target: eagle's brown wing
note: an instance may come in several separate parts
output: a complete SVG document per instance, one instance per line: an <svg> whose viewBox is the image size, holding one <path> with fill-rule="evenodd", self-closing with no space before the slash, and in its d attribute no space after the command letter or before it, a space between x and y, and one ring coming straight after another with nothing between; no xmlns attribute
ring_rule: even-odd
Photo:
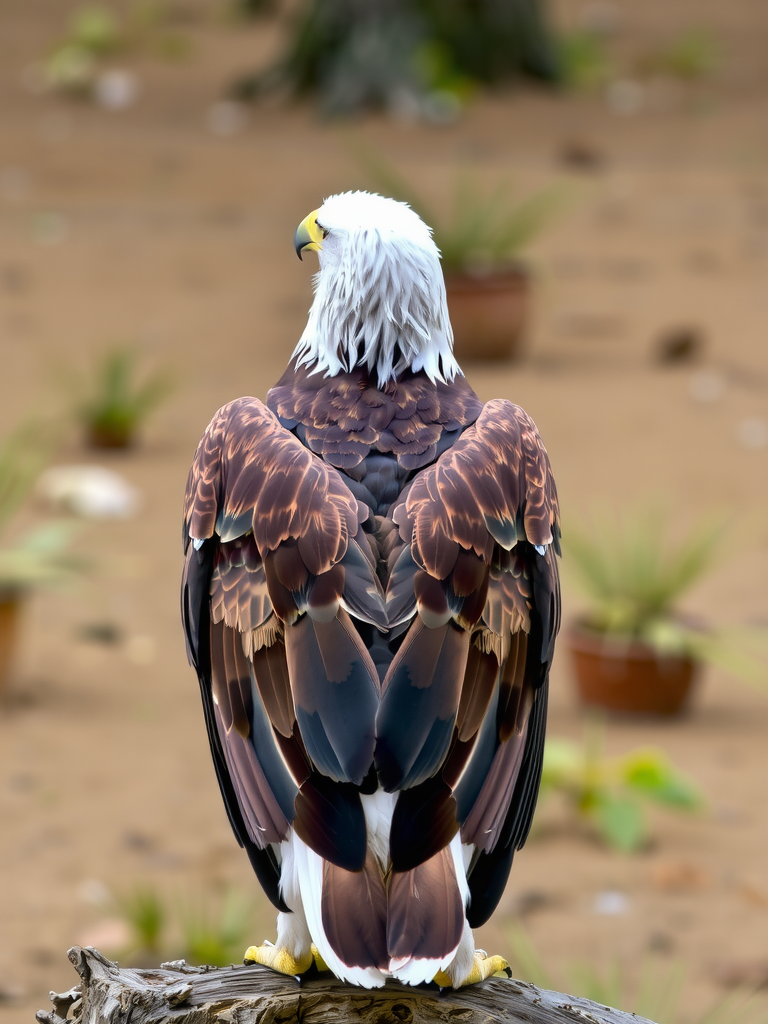
<svg viewBox="0 0 768 1024"><path fill-rule="evenodd" d="M390 545L387 598L390 622L413 620L384 680L377 722L376 766L385 788L399 793L392 824L391 851L394 871L409 871L445 847L460 829L463 842L476 848L470 876L470 924L488 917L500 896L514 852L527 837L539 784L544 738L548 675L561 610L555 551L559 546L558 502L547 456L531 418L509 401L489 401L478 419L438 461L418 474L391 512L398 531Z"/></svg>
<svg viewBox="0 0 768 1024"><path fill-rule="evenodd" d="M214 416L199 445L189 474L184 511L185 566L182 589L182 608L189 656L199 677L213 759L231 823L273 902L282 905L277 889L279 871L271 846L286 838L290 824L320 856L352 871L365 861L365 824L358 789L372 766L379 681L375 667L346 610L370 622L385 625L383 597L370 548L360 526L369 513L351 494L339 473L310 452L256 398L244 398L226 405Z"/></svg>

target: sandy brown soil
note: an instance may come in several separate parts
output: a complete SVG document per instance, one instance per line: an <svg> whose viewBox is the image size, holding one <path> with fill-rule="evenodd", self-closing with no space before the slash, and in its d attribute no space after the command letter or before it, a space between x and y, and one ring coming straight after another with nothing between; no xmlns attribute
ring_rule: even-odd
<svg viewBox="0 0 768 1024"><path fill-rule="evenodd" d="M83 540L97 567L74 591L36 595L25 610L24 643L7 705L0 714L0 1024L23 1022L74 979L63 952L74 942L98 938L104 912L87 899L101 885L117 891L148 882L167 892L214 892L229 884L256 894L256 883L229 830L209 760L194 676L185 661L177 608L180 499L189 462L201 431L218 405L242 393L264 394L280 373L302 328L310 298L310 268L297 262L291 246L294 225L328 193L368 184L347 154L342 130L322 124L309 109L255 108L243 133L222 139L205 130L204 113L230 75L262 57L274 43L269 28L232 29L189 18L195 52L178 67L136 58L143 92L135 107L119 115L22 89L20 72L59 33L67 5L53 0L4 0L0 29L0 430L31 409L63 403L56 366L84 361L109 343L129 338L178 374L178 391L148 427L142 447L130 455L86 455L74 432L65 438L59 461L94 461L121 471L145 496L134 520L91 526ZM465 366L480 397L509 396L533 413L552 456L566 521L606 502L621 512L650 496L667 496L684 524L712 507L733 513L726 550L715 572L691 597L690 609L718 622L768 622L768 448L745 446L739 427L747 417L768 418L768 69L764 60L768 10L755 1L653 3L623 4L619 46L633 52L690 23L712 25L720 34L726 62L711 83L681 89L658 85L645 107L631 117L613 114L600 96L558 97L521 91L481 100L456 125L432 130L375 119L354 126L424 187L447 196L457 160L470 161L482 177L511 170L522 191L550 181L565 184L569 210L530 253L540 269L538 308L527 361L516 367ZM709 810L694 817L653 814L653 843L632 858L606 851L545 807L538 835L520 855L501 909L477 938L490 949L509 951L505 930L521 908L528 933L555 976L574 962L639 964L646 956L687 964L686 1001L690 1018L721 994L711 970L723 958L768 963L768 820L766 806L768 696L711 670L688 718L670 724L612 722L606 739L611 752L657 743L703 788ZM676 324L699 327L708 343L703 364L669 369L653 361L654 341ZM579 737L583 725L563 648L553 676L552 735ZM600 150L605 164L595 173L567 171L558 156L572 139ZM691 397L692 376L703 368L719 375L723 394L706 404ZM79 640L83 625L117 623L124 641L112 647ZM63 217L63 237L49 244L35 237L36 216L47 211ZM609 917L595 913L595 898L606 890L626 894L626 913ZM260 900L253 940L272 934L272 913ZM579 598L565 575L566 617L572 617Z"/></svg>

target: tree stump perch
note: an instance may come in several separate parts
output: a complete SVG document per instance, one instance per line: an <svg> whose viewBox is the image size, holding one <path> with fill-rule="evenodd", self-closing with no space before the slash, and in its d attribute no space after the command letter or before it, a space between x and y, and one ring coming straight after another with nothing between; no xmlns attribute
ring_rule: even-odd
<svg viewBox="0 0 768 1024"><path fill-rule="evenodd" d="M346 1021L364 1024L556 1024L649 1024L642 1018L583 999L541 989L516 979L491 979L479 985L456 991L427 987L410 987L391 980L383 989L365 990L319 974L298 982L259 965L222 968L192 967L181 961L166 963L155 969L122 969L91 947L74 947L67 954L81 978L80 984L61 994L51 993L52 1011L37 1011L38 1024L154 1024L161 1021L176 1024L342 1024Z"/></svg>

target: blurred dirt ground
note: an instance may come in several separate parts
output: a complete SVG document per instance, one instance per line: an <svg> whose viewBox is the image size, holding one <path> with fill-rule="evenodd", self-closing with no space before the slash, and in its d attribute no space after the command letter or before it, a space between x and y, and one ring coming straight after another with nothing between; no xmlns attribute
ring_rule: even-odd
<svg viewBox="0 0 768 1024"><path fill-rule="evenodd" d="M653 83L635 114L616 114L600 94L563 96L517 88L480 100L457 123L435 129L378 118L329 127L309 107L256 106L242 131L224 138L209 131L205 117L227 81L274 51L275 31L258 23L236 29L211 17L209 4L179 3L193 50L183 63L130 58L142 88L137 104L119 114L23 88L23 70L59 36L72 4L52 0L3 0L0 26L0 430L32 410L65 406L61 366L81 365L107 345L130 340L155 364L172 366L179 385L133 454L95 456L84 451L74 430L64 437L59 462L91 461L116 469L142 490L143 506L134 520L89 526L80 543L96 564L93 574L70 592L35 595L26 610L24 647L0 722L0 1024L22 1022L75 980L64 953L75 941L98 941L105 912L92 902L103 886L118 893L148 882L171 895L236 888L258 903L253 942L273 934L272 915L230 833L209 760L196 682L186 662L178 618L180 503L189 462L202 430L219 404L247 392L262 397L281 372L304 325L312 268L298 263L292 248L294 225L328 193L371 184L349 155L349 133L378 146L426 192L449 197L457 163L470 164L482 180L510 172L520 192L560 182L567 210L531 250L539 272L537 310L526 361L517 366L465 365L481 398L510 397L534 415L552 457L566 523L605 503L620 513L660 494L676 509L679 526L714 508L732 514L722 559L688 606L714 622L768 623L768 449L759 424L768 421L768 8L756 0L621 4L617 47L632 55L693 24L712 28L725 56L720 70L703 84ZM630 973L647 960L687 965L684 1016L691 1020L721 995L714 969L725 960L768 965L768 819L766 812L768 696L711 670L688 718L672 723L609 724L608 750L657 743L704 789L709 809L696 817L653 813L653 843L633 858L607 852L545 807L535 836L517 859L503 904L477 943L509 954L508 926L518 918L556 979L577 961L605 967L619 958ZM579 738L582 727L563 644L554 671L550 733ZM706 342L700 362L667 368L653 358L663 332L691 325ZM84 626L116 623L123 639L112 647L82 640ZM601 156L593 170L570 169L562 155L576 146ZM560 18L573 24L588 4L562 3ZM566 619L579 606L565 570ZM626 897L606 903L619 914L597 913L606 891Z"/></svg>

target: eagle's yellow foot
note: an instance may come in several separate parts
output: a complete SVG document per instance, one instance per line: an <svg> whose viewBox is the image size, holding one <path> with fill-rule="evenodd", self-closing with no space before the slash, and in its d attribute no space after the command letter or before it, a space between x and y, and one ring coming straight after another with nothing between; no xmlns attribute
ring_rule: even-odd
<svg viewBox="0 0 768 1024"><path fill-rule="evenodd" d="M330 969L325 962L317 947L312 943L311 951L315 967L321 973L330 973Z"/></svg>
<svg viewBox="0 0 768 1024"><path fill-rule="evenodd" d="M441 987L463 987L477 983L497 974L502 974L508 977L513 977L509 964L505 959L498 955L488 956L481 949L474 952L474 962L470 973L456 985L446 971L439 971L435 976L433 981Z"/></svg>
<svg viewBox="0 0 768 1024"><path fill-rule="evenodd" d="M296 976L303 974L312 967L315 959L312 951L308 951L306 955L297 960L287 949L265 942L262 946L250 946L245 952L243 959L244 964L258 963L266 966L285 975Z"/></svg>

